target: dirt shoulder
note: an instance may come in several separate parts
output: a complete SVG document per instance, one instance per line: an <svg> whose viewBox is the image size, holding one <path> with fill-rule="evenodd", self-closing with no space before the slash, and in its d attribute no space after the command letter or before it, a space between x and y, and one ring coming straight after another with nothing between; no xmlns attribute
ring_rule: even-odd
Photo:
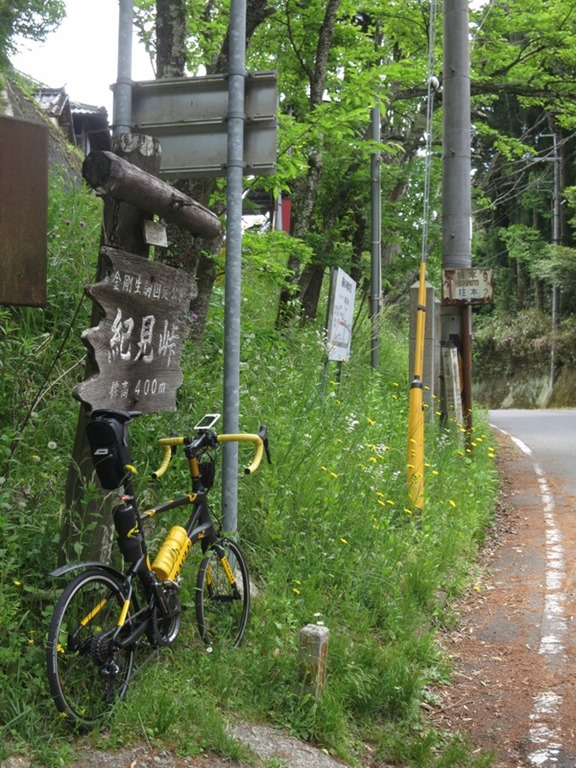
<svg viewBox="0 0 576 768"><path fill-rule="evenodd" d="M575 652L572 619L576 612L573 566L566 562L563 584L551 588L551 558L554 554L554 544L546 517L542 483L530 459L506 437L499 435L499 461L503 485L500 508L490 539L482 554L482 574L475 587L460 605L458 631L444 634L443 642L453 664L453 684L439 691L442 706L433 716L434 723L443 729L466 733L477 750L496 753L495 766L503 768L538 765L572 768L576 763L576 686L573 673ZM554 496L557 535L566 553L574 552L576 542L575 499L565 495L560 482L548 476L548 492ZM561 613L567 620L568 637L562 646L555 647L554 613ZM549 600L556 595L556 605Z"/></svg>

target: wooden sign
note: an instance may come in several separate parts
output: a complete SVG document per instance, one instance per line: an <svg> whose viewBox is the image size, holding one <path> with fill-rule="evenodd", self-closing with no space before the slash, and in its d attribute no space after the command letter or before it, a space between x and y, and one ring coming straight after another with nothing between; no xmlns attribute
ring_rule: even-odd
<svg viewBox="0 0 576 768"><path fill-rule="evenodd" d="M104 317L99 326L83 333L83 341L93 355L99 373L76 386L74 396L94 408L110 408L120 410L136 410L148 413L174 410L176 392L182 381L182 374L179 364L181 348L190 328L190 302L198 290L190 275L180 270L119 250L105 247L101 253L108 265L104 281L87 287L86 292L102 309Z"/></svg>
<svg viewBox="0 0 576 768"><path fill-rule="evenodd" d="M479 304L492 303L494 292L491 269L459 268L461 269L443 269L443 284L442 305Z"/></svg>

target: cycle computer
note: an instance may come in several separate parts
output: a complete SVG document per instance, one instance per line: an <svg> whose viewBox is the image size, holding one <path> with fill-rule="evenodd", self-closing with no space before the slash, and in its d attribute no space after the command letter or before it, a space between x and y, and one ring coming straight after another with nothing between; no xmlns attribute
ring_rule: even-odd
<svg viewBox="0 0 576 768"><path fill-rule="evenodd" d="M220 413L214 413L212 414L207 414L194 426L194 430L200 431L204 430L208 430L212 428L217 422L220 418Z"/></svg>

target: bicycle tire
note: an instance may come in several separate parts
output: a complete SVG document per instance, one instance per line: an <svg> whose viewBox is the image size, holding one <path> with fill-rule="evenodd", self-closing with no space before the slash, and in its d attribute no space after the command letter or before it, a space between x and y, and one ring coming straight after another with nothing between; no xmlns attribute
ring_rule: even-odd
<svg viewBox="0 0 576 768"><path fill-rule="evenodd" d="M119 612L125 601L124 593L117 579L105 570L91 569L78 575L64 589L56 604L48 632L47 653L47 668L49 688L56 706L63 717L80 730L90 730L109 713L115 702L124 696L128 686L134 659L134 647L117 648L109 637L117 628Z"/></svg>
<svg viewBox="0 0 576 768"><path fill-rule="evenodd" d="M198 572L195 597L196 616L200 637L207 646L223 644L238 647L242 641L248 621L250 608L250 585L248 567L241 549L235 541L228 539L223 539L209 551L202 561ZM222 563L221 556L223 550L233 570L235 582L232 584Z"/></svg>

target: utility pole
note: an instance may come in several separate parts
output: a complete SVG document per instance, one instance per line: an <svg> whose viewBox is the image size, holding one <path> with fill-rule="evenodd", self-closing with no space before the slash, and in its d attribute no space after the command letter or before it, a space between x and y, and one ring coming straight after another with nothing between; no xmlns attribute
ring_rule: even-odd
<svg viewBox="0 0 576 768"><path fill-rule="evenodd" d="M471 239L472 229L471 206L471 145L468 0L445 0L443 21L444 41L443 66L443 124L442 263L443 269L471 268ZM468 430L472 428L471 365L471 305L442 306L441 319L441 336L443 344L456 343L461 358L463 390L463 405Z"/></svg>
<svg viewBox="0 0 576 768"><path fill-rule="evenodd" d="M558 150L558 135L554 132L550 134L542 134L542 137L552 138L553 144L553 155L550 159L553 164L553 211L552 234L552 244L556 246L560 244L561 238L560 209L560 163L561 159ZM556 351L556 338L558 307L559 289L557 283L552 286L552 321L550 367L550 392L552 392L555 383Z"/></svg>

